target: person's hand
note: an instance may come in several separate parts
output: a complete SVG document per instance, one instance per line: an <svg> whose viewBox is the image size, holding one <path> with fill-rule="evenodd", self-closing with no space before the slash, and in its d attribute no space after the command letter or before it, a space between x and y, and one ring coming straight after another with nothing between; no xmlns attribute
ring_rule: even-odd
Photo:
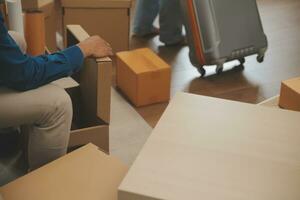
<svg viewBox="0 0 300 200"><path fill-rule="evenodd" d="M93 36L79 43L78 46L81 50L84 55L84 57L91 57L100 58L113 55L112 49L109 43L108 43L100 37L98 36Z"/></svg>

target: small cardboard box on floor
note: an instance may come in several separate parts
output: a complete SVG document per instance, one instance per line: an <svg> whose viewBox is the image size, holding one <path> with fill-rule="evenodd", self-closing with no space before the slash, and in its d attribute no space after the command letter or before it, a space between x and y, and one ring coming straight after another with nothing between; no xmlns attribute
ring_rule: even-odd
<svg viewBox="0 0 300 200"><path fill-rule="evenodd" d="M170 87L171 71L170 66L159 57L151 50L146 48L129 51L121 52L117 53L117 85L120 90L127 96L134 105L139 106L143 106L155 103L164 102L169 101L170 97Z"/></svg>
<svg viewBox="0 0 300 200"><path fill-rule="evenodd" d="M65 27L69 24L78 24L82 26L90 35L99 35L112 45L114 52L122 51L130 49L129 48L130 16L131 0L62 0L62 6L64 10L63 21Z"/></svg>
<svg viewBox="0 0 300 200"><path fill-rule="evenodd" d="M295 78L287 80L282 82L281 89L280 97L279 102L279 106L284 109L292 110L296 111L300 111L300 77L296 78Z"/></svg>
<svg viewBox="0 0 300 200"><path fill-rule="evenodd" d="M0 187L0 192L3 196L5 200L117 200L117 189L123 178L127 172L128 168L117 159L104 153L98 149L95 145L89 144L31 173L1 188Z"/></svg>
<svg viewBox="0 0 300 200"><path fill-rule="evenodd" d="M43 12L45 16L45 23L46 39L46 43L47 47L51 52L55 52L57 50L56 41L57 22L59 17L58 12L59 14L59 10L56 8L56 4L55 0L22 0L22 4L23 10L38 10Z"/></svg>

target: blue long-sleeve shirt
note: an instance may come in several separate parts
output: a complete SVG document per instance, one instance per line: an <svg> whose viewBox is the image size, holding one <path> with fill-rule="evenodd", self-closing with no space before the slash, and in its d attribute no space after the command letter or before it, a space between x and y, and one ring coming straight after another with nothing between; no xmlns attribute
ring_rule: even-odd
<svg viewBox="0 0 300 200"><path fill-rule="evenodd" d="M68 48L63 51L49 55L45 55L34 57L28 55L24 55L13 39L10 36L5 26L1 11L0 12L0 84L14 89L23 91L33 89L51 82L60 78L65 77L70 75L74 72L79 70L83 63L84 58L83 54L78 46L73 46Z"/></svg>

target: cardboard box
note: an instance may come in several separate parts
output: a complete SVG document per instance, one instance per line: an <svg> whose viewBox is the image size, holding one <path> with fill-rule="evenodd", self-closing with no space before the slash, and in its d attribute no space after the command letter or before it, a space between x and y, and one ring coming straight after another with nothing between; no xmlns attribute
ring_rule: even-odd
<svg viewBox="0 0 300 200"><path fill-rule="evenodd" d="M84 65L80 71L72 76L75 81L79 83L79 87L75 87L67 90L71 97L73 104L73 122L69 145L70 146L76 146L89 143L95 144L106 152L109 152L109 131L110 115L111 93L112 62L109 58L95 59L89 58L85 60ZM71 25L67 27L68 46L70 46L84 40L89 37L88 33L78 25Z"/></svg>
<svg viewBox="0 0 300 200"><path fill-rule="evenodd" d="M297 111L300 111L300 77L296 78L295 78L287 80L282 82L281 89L279 104L280 107L286 109Z"/></svg>
<svg viewBox="0 0 300 200"><path fill-rule="evenodd" d="M117 200L117 188L128 170L127 166L126 166L117 159L98 150L96 146L90 144L69 154L13 182L1 188L0 187L0 192L3 196L5 200Z"/></svg>
<svg viewBox="0 0 300 200"><path fill-rule="evenodd" d="M139 49L133 51L121 52L117 54L117 85L132 102L137 106L142 106L151 104L161 102L169 101L170 97L170 87L171 71L170 66L155 54L154 52L147 48Z"/></svg>
<svg viewBox="0 0 300 200"><path fill-rule="evenodd" d="M6 9L6 5L3 3L4 4L0 4L0 10L2 13L2 17L4 18L4 22L6 25L7 27L8 23L8 18Z"/></svg>
<svg viewBox="0 0 300 200"><path fill-rule="evenodd" d="M158 124L151 134L139 155L119 187L119 200L147 200L170 199L174 200L193 199L214 200L218 199L227 200L237 199L241 200L252 199L268 200L275 199L299 199L300 195L299 185L300 177L299 169L300 155L300 113L279 109L272 109L261 106L183 93L179 93L173 98Z"/></svg>
<svg viewBox="0 0 300 200"><path fill-rule="evenodd" d="M57 28L57 24L59 16L58 14L59 12L55 6L55 0L22 0L22 4L23 10L39 10L43 12L45 16L45 20L46 40L46 44L50 51L53 52L57 51L56 32Z"/></svg>
<svg viewBox="0 0 300 200"><path fill-rule="evenodd" d="M46 5L54 3L55 0L22 0L22 5L23 9L28 10L33 9L37 9L42 7Z"/></svg>
<svg viewBox="0 0 300 200"><path fill-rule="evenodd" d="M131 0L66 0L62 0L62 5L64 10L64 14L63 19L64 26L71 24L78 24L82 26L90 35L99 35L112 45L114 52L124 51L129 49L130 16Z"/></svg>

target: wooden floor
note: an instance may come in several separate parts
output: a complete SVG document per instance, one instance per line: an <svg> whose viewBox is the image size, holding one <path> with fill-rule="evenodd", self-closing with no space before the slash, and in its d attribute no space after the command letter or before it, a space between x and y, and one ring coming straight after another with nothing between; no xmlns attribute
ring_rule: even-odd
<svg viewBox="0 0 300 200"><path fill-rule="evenodd" d="M230 70L235 63L229 63L225 68L226 72L218 76L214 75L214 71L215 67L207 67L209 76L205 78L199 78L199 73L191 64L188 57L188 47L166 47L158 41L158 37L143 39L132 38L131 47L133 49L141 47L149 47L155 51L160 56L172 66L172 81L171 92L172 96L179 91L222 98L251 103L258 103L265 99L273 96L279 93L280 85L281 81L293 77L300 76L300 0L258 0L259 7L265 31L269 41L269 48L266 57L265 62L261 64L257 63L255 56L247 58L244 70ZM154 127L160 118L168 103L163 103L136 109L150 125Z"/></svg>

